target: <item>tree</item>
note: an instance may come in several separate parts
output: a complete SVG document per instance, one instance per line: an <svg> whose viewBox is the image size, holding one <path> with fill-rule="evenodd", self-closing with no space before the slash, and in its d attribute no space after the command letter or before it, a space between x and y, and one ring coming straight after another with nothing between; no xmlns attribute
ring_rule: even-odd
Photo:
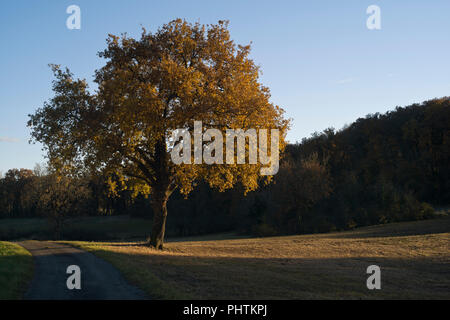
<svg viewBox="0 0 450 320"><path fill-rule="evenodd" d="M278 216L281 221L282 228L290 233L299 233L303 218L311 209L316 204L330 195L332 188L329 173L326 166L326 159L321 163L316 152L304 158L295 158L290 154L281 165L279 174L277 176L271 191L279 207L277 211L279 212Z"/></svg>
<svg viewBox="0 0 450 320"><path fill-rule="evenodd" d="M52 225L55 239L60 240L64 223L68 217L78 215L87 201L89 194L89 190L81 179L72 179L62 176L58 176L54 174L50 174L40 178L39 189L40 189L38 203L39 211L48 219Z"/></svg>
<svg viewBox="0 0 450 320"><path fill-rule="evenodd" d="M259 171L261 164L177 165L170 161L170 151L182 141L173 141L169 138L174 130L185 129L192 133L194 120L201 121L204 128L215 128L223 132L227 129L277 129L281 131L280 150L285 146L284 137L290 121L283 118L284 111L271 103L269 89L259 82L259 69L249 57L250 46L236 45L230 38L227 22L220 21L215 25L190 24L179 19L166 24L153 34L144 29L139 40L127 37L110 35L107 41L107 48L98 55L107 60L105 66L95 72L95 81L99 88L95 93L91 93L85 80L75 79L67 68L64 72L59 66L51 65L55 76L53 87L55 96L30 116L29 125L32 129L32 139L44 143L51 166L61 172L72 173L85 170L109 172L133 182L134 190L150 193L154 216L150 244L159 249L163 248L168 199L176 188L187 197L199 179L203 179L221 191L231 188L238 183L242 184L244 192L257 189L261 177ZM113 189L120 187L121 183L113 183Z"/></svg>
<svg viewBox="0 0 450 320"><path fill-rule="evenodd" d="M6 204L5 207L10 216L15 217L24 216L28 214L27 210L32 202L31 194L32 194L34 179L35 177L33 172L28 169L15 169L15 168L7 171L3 179L3 193L2 197Z"/></svg>

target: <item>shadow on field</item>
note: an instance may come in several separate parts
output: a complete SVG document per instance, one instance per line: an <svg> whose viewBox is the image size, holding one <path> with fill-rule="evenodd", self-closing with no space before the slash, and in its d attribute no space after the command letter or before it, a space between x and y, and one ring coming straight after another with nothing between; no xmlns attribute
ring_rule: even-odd
<svg viewBox="0 0 450 320"><path fill-rule="evenodd" d="M387 299L450 299L450 271L448 259L419 258L409 259L369 257L345 258L318 258L314 259L292 258L252 258L230 257L204 257L183 255L147 254L130 254L114 252L112 259L120 262L128 261L127 266L130 270L124 274L133 282L137 283L148 276L144 273L149 273L165 286L173 289L184 296L195 299ZM369 276L366 272L368 266L374 264L381 267L382 290L367 290L366 281ZM144 288L157 297L153 292L154 285L147 284Z"/></svg>
<svg viewBox="0 0 450 320"><path fill-rule="evenodd" d="M366 227L358 228L349 232L327 234L323 234L323 236L331 238L359 238L392 237L423 235L445 233L450 232L450 216L444 216L444 217L427 220L408 222L393 223ZM435 223L437 219L440 223Z"/></svg>
<svg viewBox="0 0 450 320"><path fill-rule="evenodd" d="M121 271L130 282L139 286L156 299L366 299L450 299L450 257L449 242L450 218L444 218L377 226L336 233L262 238L237 238L229 234L182 238L167 242L163 252L147 247L144 242L110 243L81 242L73 244L97 255L110 262ZM378 265L381 269L381 290L368 290L366 284L369 275L365 272L370 265Z"/></svg>
<svg viewBox="0 0 450 320"><path fill-rule="evenodd" d="M210 234L197 236L175 237L169 237L165 239L165 243L188 242L214 241L226 240L247 239L251 239L256 238L251 236L244 236L238 235L234 233L216 233L214 234ZM148 247L147 240L140 239L135 241L133 245L135 246ZM120 247L129 246L129 243L120 243L108 242L108 246ZM133 241L133 239L125 239L128 241Z"/></svg>

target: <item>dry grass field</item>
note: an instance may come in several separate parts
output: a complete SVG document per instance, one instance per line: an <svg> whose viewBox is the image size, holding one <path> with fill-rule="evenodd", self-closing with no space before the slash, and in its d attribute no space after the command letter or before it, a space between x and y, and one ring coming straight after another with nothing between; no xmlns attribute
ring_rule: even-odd
<svg viewBox="0 0 450 320"><path fill-rule="evenodd" d="M90 251L114 264L129 281L139 286L156 299L181 299L185 298L200 299L450 299L450 219L446 217L432 220L391 224L357 229L353 231L324 234L261 238L211 240L187 239L167 243L164 251L160 252L136 242L105 243L87 242L66 242ZM368 290L366 286L366 268L373 264L381 266L381 290Z"/></svg>

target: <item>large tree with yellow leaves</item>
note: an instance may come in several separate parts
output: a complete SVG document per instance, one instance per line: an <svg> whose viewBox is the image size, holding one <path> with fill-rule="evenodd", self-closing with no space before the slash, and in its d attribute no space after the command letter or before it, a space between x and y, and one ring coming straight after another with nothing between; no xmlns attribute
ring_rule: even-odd
<svg viewBox="0 0 450 320"><path fill-rule="evenodd" d="M194 121L202 121L203 127L220 129L223 133L227 129L280 129L280 149L285 145L284 137L289 124L283 116L283 110L269 101L270 91L259 82L259 69L249 57L250 47L237 45L231 40L226 21L214 25L191 24L179 19L166 24L153 34L144 30L139 40L127 37L110 35L107 41L107 48L98 55L106 60L105 66L95 72L95 81L99 88L91 93L85 80L75 79L69 70L61 70L59 66L51 65L55 76L53 83L54 97L30 116L29 125L32 129L32 139L43 143L51 166L60 172L73 174L82 171L112 173L115 177L112 189L121 187L117 182L126 180L136 191L149 193L154 214L153 226L149 243L160 250L163 246L167 210L166 205L172 192L177 189L187 196L198 180L203 179L221 191L231 188L237 183L241 183L245 191L255 190L259 184L261 164L185 164L176 165L171 161L170 153L175 143L169 138L174 129L193 130Z"/></svg>

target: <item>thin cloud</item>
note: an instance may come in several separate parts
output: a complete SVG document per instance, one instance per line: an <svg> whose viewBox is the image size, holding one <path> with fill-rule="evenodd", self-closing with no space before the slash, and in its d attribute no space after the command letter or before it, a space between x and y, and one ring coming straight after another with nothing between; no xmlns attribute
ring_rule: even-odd
<svg viewBox="0 0 450 320"><path fill-rule="evenodd" d="M339 84L343 84L350 83L355 81L355 78L347 78L339 80L336 82Z"/></svg>
<svg viewBox="0 0 450 320"><path fill-rule="evenodd" d="M0 135L0 142L5 142L16 143L20 142L20 139L16 138L8 137L1 137Z"/></svg>

